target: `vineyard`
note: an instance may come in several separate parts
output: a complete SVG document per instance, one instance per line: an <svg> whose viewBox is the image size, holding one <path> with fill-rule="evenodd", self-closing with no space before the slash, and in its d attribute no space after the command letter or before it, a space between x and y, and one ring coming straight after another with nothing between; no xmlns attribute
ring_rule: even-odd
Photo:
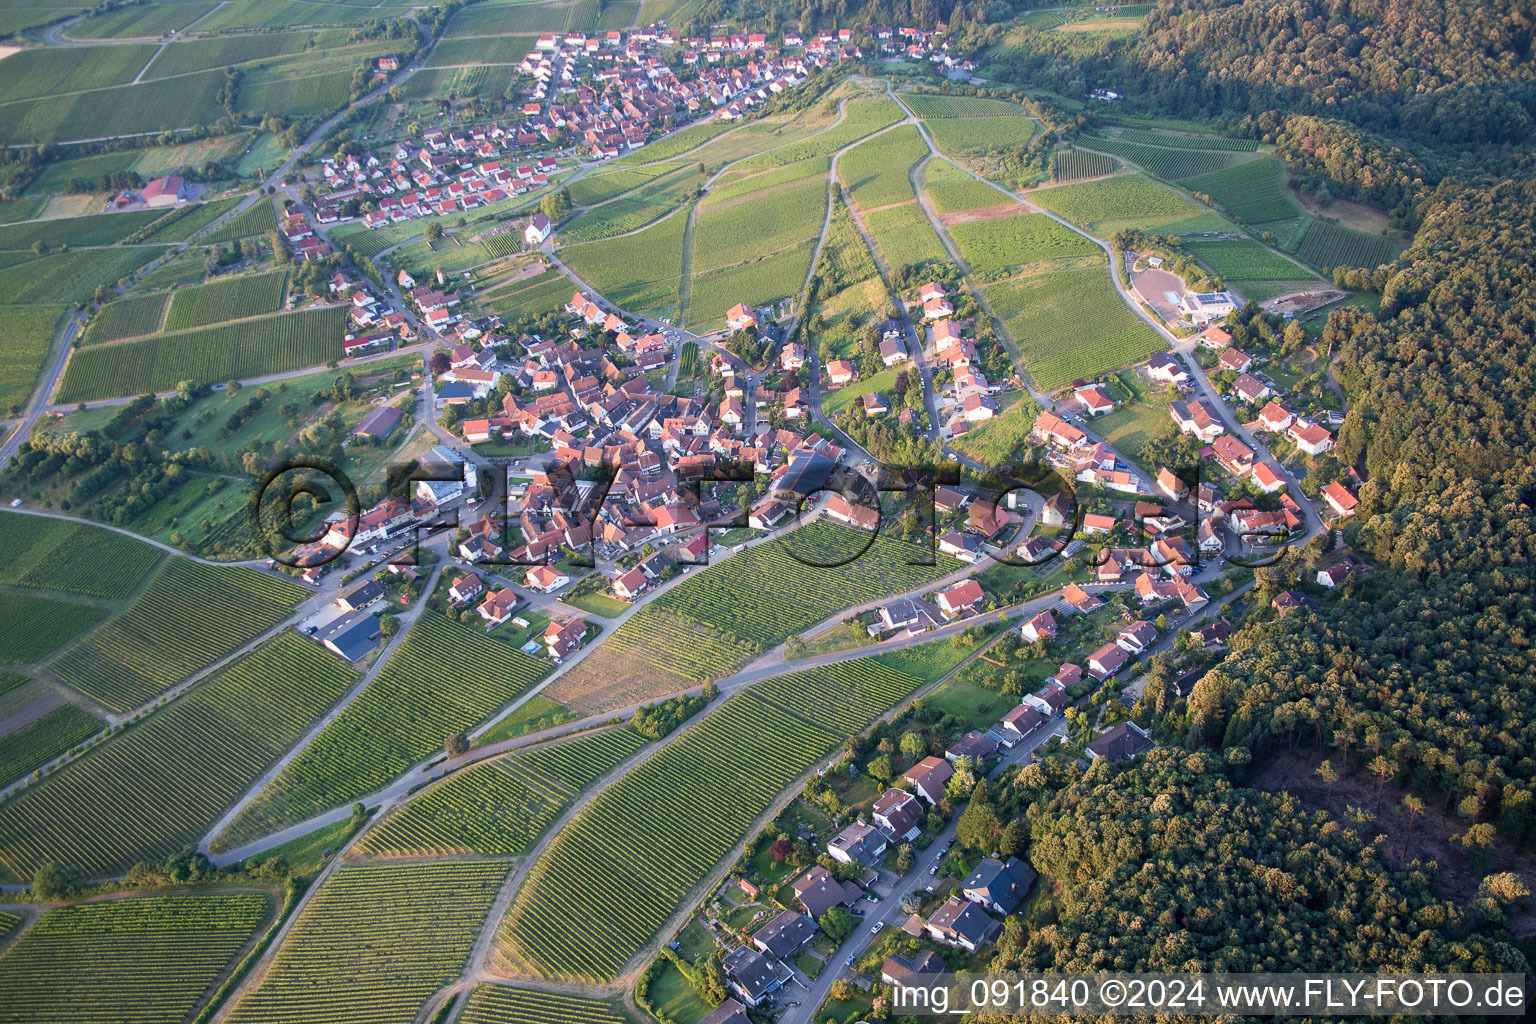
<svg viewBox="0 0 1536 1024"><path fill-rule="evenodd" d="M702 369L698 344L693 341L687 341L682 345L679 357L678 379L686 381L696 378Z"/></svg>
<svg viewBox="0 0 1536 1024"><path fill-rule="evenodd" d="M36 661L100 621L107 613L106 609L96 605L47 599L37 595L0 592L0 622L5 622L5 629L0 632L0 664L26 664Z"/></svg>
<svg viewBox="0 0 1536 1024"><path fill-rule="evenodd" d="M582 279L616 305L627 310L665 317L676 316L682 261L683 239L688 217L678 214L666 218L638 232L601 241L561 247L560 258Z"/></svg>
<svg viewBox="0 0 1536 1024"><path fill-rule="evenodd" d="M1232 281L1253 280L1292 280L1303 279L1309 276L1305 270L1288 259L1251 240L1215 240L1189 243L1188 251L1211 269L1214 273Z"/></svg>
<svg viewBox="0 0 1536 1024"><path fill-rule="evenodd" d="M641 150L619 158L612 162L619 165L650 162L677 156L699 146L736 126L726 121L714 121L688 127L647 145Z"/></svg>
<svg viewBox="0 0 1536 1024"><path fill-rule="evenodd" d="M866 228L885 257L888 266L894 274L905 266L915 265L930 260L947 260L947 254L940 239L920 207L916 203L874 211L865 216Z"/></svg>
<svg viewBox="0 0 1536 1024"><path fill-rule="evenodd" d="M943 151L952 153L973 154L994 153L1026 145L1034 135L1036 126L1033 120L1020 116L1002 117L974 117L941 119L927 122L927 127L937 146Z"/></svg>
<svg viewBox="0 0 1536 1024"><path fill-rule="evenodd" d="M1055 181L1061 182L1093 178L1113 174L1116 166L1113 158L1105 154L1078 149L1055 153L1052 162L1052 174Z"/></svg>
<svg viewBox="0 0 1536 1024"><path fill-rule="evenodd" d="M816 272L826 284L827 290L834 293L876 277L878 273L873 257L841 196L835 196L833 206L833 212L822 248L821 259Z"/></svg>
<svg viewBox="0 0 1536 1024"><path fill-rule="evenodd" d="M703 877L737 843L774 797L850 732L862 728L917 687L919 679L862 659L770 681L727 701L692 728L597 795L555 837L532 868L499 932L499 951L508 967L542 976L596 982L613 977L678 908ZM752 765L751 771L719 771L717 765Z"/></svg>
<svg viewBox="0 0 1536 1024"><path fill-rule="evenodd" d="M960 568L960 563L944 555L935 555L937 565L916 565L932 552L887 535L877 537L820 519L773 542L757 545L708 570L700 571L654 600L653 605L768 649L839 610L890 594L913 590Z"/></svg>
<svg viewBox="0 0 1536 1024"><path fill-rule="evenodd" d="M166 317L165 330L169 332L277 312L282 306L286 284L286 271L279 270L274 272L233 277L175 291Z"/></svg>
<svg viewBox="0 0 1536 1024"><path fill-rule="evenodd" d="M494 984L481 984L472 989L460 1019L465 1024L629 1024L630 1018L607 1003L570 995L549 993Z"/></svg>
<svg viewBox="0 0 1536 1024"><path fill-rule="evenodd" d="M649 183L653 180L680 169L681 163L661 166L649 166L642 168L628 168L576 179L568 185L572 205L579 207L593 206Z"/></svg>
<svg viewBox="0 0 1536 1024"><path fill-rule="evenodd" d="M924 169L923 186L934 206L941 214L989 207L1010 201L1007 195L990 185L962 171L945 161L936 160L930 162Z"/></svg>
<svg viewBox="0 0 1536 1024"><path fill-rule="evenodd" d="M1301 211L1291 198L1285 186L1283 165L1275 158L1266 156L1235 165L1226 169L1185 179L1180 183L1196 195L1209 197L1210 201L1225 212L1250 225L1289 220L1300 215Z"/></svg>
<svg viewBox="0 0 1536 1024"><path fill-rule="evenodd" d="M799 297L814 249L814 240L808 239L769 255L760 256L739 264L697 274L693 277L686 320L690 330L709 329L724 326L725 311L738 302L756 306Z"/></svg>
<svg viewBox="0 0 1536 1024"><path fill-rule="evenodd" d="M271 899L261 894L198 894L130 898L60 907L46 912L0 959L0 1019L11 1021L69 1021L75 1024L172 1024L185 1020L271 915Z"/></svg>
<svg viewBox="0 0 1536 1024"><path fill-rule="evenodd" d="M1035 261L1077 257L1096 254L1101 251L1096 243L1042 214L1031 213L1010 217L956 224L949 228L950 235L973 270L983 273Z"/></svg>
<svg viewBox="0 0 1536 1024"><path fill-rule="evenodd" d="M0 740L0 784L8 783L23 776L99 731L103 723L71 704L64 704L6 733Z"/></svg>
<svg viewBox="0 0 1536 1024"><path fill-rule="evenodd" d="M246 807L217 839L221 850L253 839L374 791L441 748L445 737L472 727L521 694L547 673L551 665L438 614L423 614L376 678Z"/></svg>
<svg viewBox="0 0 1536 1024"><path fill-rule="evenodd" d="M508 869L507 861L343 867L329 878L299 915L256 990L242 997L225 1018L231 1024L272 1024L302 1021L306 1024L379 1024L412 1020L428 997L459 975Z"/></svg>
<svg viewBox="0 0 1536 1024"><path fill-rule="evenodd" d="M126 338L152 334L160 331L167 297L163 292L110 302L93 317L80 344L91 345Z"/></svg>
<svg viewBox="0 0 1536 1024"><path fill-rule="evenodd" d="M30 257L0 270L0 292L13 304L81 303L90 298L98 285L114 282L169 251L163 248L140 246L120 248L84 249L57 252L40 258Z"/></svg>
<svg viewBox="0 0 1536 1024"><path fill-rule="evenodd" d="M659 178L629 194L587 211L561 230L566 238L577 241L600 239L636 230L684 206L692 187L703 181L692 165L685 165L679 172Z"/></svg>
<svg viewBox="0 0 1536 1024"><path fill-rule="evenodd" d="M484 299L489 308L505 317L527 319L532 319L560 309L570 299L574 289L569 279L557 270L552 269L511 282L504 286L491 290Z"/></svg>
<svg viewBox="0 0 1536 1024"><path fill-rule="evenodd" d="M163 556L158 549L117 533L81 523L14 513L4 520L7 544L0 548L0 583L85 594L110 599L126 599Z"/></svg>
<svg viewBox="0 0 1536 1024"><path fill-rule="evenodd" d="M903 103L918 117L924 120L954 118L1005 117L1024 117L1023 109L1016 104L1002 100L965 96L950 96L927 93L909 93L902 96Z"/></svg>
<svg viewBox="0 0 1536 1024"><path fill-rule="evenodd" d="M149 717L0 806L0 860L15 877L30 877L38 863L50 860L77 865L93 877L121 873L139 859L157 861L198 840L238 798L356 682L353 673L332 656L292 632L284 632Z"/></svg>
<svg viewBox="0 0 1536 1024"><path fill-rule="evenodd" d="M913 199L913 193L908 174L911 167L928 154L929 150L915 126L904 125L862 143L843 154L838 163L839 176L860 208L868 209Z"/></svg>
<svg viewBox="0 0 1536 1024"><path fill-rule="evenodd" d="M878 98L851 99L846 106L846 115L841 124L800 141L786 145L744 161L737 166L744 168L769 168L821 156L828 156L871 133L903 120L905 113L895 102L882 96Z"/></svg>
<svg viewBox="0 0 1536 1024"><path fill-rule="evenodd" d="M983 290L994 312L1019 345L1028 369L1040 390L1049 392L1083 378L1092 378L1118 367L1139 361L1162 347L1161 339L1119 300L1101 268L1057 271L988 285Z"/></svg>
<svg viewBox="0 0 1536 1024"><path fill-rule="evenodd" d="M827 184L824 178L817 176L754 192L747 196L705 203L699 209L690 261L694 274L734 264L779 250L814 237L819 232L827 207Z"/></svg>
<svg viewBox="0 0 1536 1024"><path fill-rule="evenodd" d="M205 383L253 377L332 362L339 357L346 308L335 306L277 315L115 344L80 349L72 354L58 395L61 403L172 390L184 379Z"/></svg>
<svg viewBox="0 0 1536 1024"><path fill-rule="evenodd" d="M60 306L10 306L5 308L6 320L6 345L0 352L0 410L21 406L32 393L65 309Z"/></svg>
<svg viewBox="0 0 1536 1024"><path fill-rule="evenodd" d="M357 848L376 855L449 855L475 853L490 856L523 854L580 791L614 768L645 744L633 730L622 727L587 734L569 741L497 758L468 768L412 800L367 833Z"/></svg>
<svg viewBox="0 0 1536 1024"><path fill-rule="evenodd" d="M598 982L614 977L650 937L685 903L689 893L744 834L775 796L839 742L841 737L745 695L727 701L701 722L598 794L556 835L532 867L498 933L500 953L513 969L539 976ZM725 765L750 765L750 771L721 770Z"/></svg>
<svg viewBox="0 0 1536 1024"><path fill-rule="evenodd" d="M60 657L51 668L60 680L116 711L125 712L149 700L168 687L224 657L285 619L304 592L296 585L247 568L204 565L177 557L167 562L125 612Z"/></svg>
<svg viewBox="0 0 1536 1024"><path fill-rule="evenodd" d="M258 201L233 217L224 225L199 240L200 244L209 244L232 241L251 236L264 234L276 230L277 223L272 201Z"/></svg>
<svg viewBox="0 0 1536 1024"><path fill-rule="evenodd" d="M870 659L857 659L773 678L751 687L750 696L778 707L814 724L845 735L859 731L872 720L903 699L919 686L922 680Z"/></svg>
<svg viewBox="0 0 1536 1024"><path fill-rule="evenodd" d="M1123 139L1094 137L1081 140L1083 144L1124 158L1139 165L1156 177L1168 180L1177 180L1218 170L1226 166L1231 157L1230 152L1218 152L1184 148L1167 148L1128 142Z"/></svg>
<svg viewBox="0 0 1536 1024"><path fill-rule="evenodd" d="M1172 189L1139 175L1118 175L1098 180L1032 190L1027 196L1031 202L1091 231L1100 238L1107 238L1124 227L1161 233L1175 233L1219 230L1231 226L1220 217L1204 212Z"/></svg>
<svg viewBox="0 0 1536 1024"><path fill-rule="evenodd" d="M1337 266L1374 268L1395 259L1399 246L1387 237L1367 235L1322 219L1313 219L1308 225L1297 249L1297 255L1303 260L1328 272Z"/></svg>
<svg viewBox="0 0 1536 1024"><path fill-rule="evenodd" d="M1258 149L1258 141L1250 139L1240 139L1209 135L1184 135L1130 128L1120 130L1119 138L1124 141L1141 145L1211 151L1236 152L1252 152Z"/></svg>
<svg viewBox="0 0 1536 1024"><path fill-rule="evenodd" d="M705 681L723 679L760 652L756 646L705 625L662 611L653 604L646 604L579 663L552 682L544 695L578 712L593 713L629 705L696 686Z"/></svg>

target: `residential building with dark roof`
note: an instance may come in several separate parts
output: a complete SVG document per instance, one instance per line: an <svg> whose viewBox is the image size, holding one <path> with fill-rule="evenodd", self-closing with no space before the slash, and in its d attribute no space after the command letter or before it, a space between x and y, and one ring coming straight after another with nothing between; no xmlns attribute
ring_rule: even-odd
<svg viewBox="0 0 1536 1024"><path fill-rule="evenodd" d="M816 923L805 915L793 910L785 910L752 936L752 941L762 952L781 961L791 957L813 939L817 929Z"/></svg>
<svg viewBox="0 0 1536 1024"><path fill-rule="evenodd" d="M966 899L989 910L1006 915L1014 912L1024 899L1036 877L1035 870L1016 857L1009 857L1006 862L992 858L984 859L964 882L961 890Z"/></svg>

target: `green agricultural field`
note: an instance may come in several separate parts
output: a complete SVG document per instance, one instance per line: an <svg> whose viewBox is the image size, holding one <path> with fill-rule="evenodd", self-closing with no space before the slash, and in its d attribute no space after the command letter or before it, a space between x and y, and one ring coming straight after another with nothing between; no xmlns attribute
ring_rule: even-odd
<svg viewBox="0 0 1536 1024"><path fill-rule="evenodd" d="M817 272L830 290L839 291L876 277L879 273L873 257L847 207L839 197L835 197L832 216L822 250Z"/></svg>
<svg viewBox="0 0 1536 1024"><path fill-rule="evenodd" d="M870 134L904 119L906 113L894 102L883 96L851 99L846 106L846 116L840 125L743 161L739 166L743 168L771 168L820 156L828 156Z"/></svg>
<svg viewBox="0 0 1536 1024"><path fill-rule="evenodd" d="M712 206L722 204L729 199L751 196L779 186L797 183L813 178L826 179L831 162L826 156L815 156L811 158L767 169L749 167L740 169L733 168L722 173L708 191L707 203Z"/></svg>
<svg viewBox="0 0 1536 1024"><path fill-rule="evenodd" d="M167 211L156 209L53 219L0 226L0 249L30 249L36 241L51 248L65 245L76 247L110 245L160 219Z"/></svg>
<svg viewBox="0 0 1536 1024"><path fill-rule="evenodd" d="M1188 251L1218 275L1231 281L1258 280L1295 280L1305 276L1305 270L1295 263L1253 240L1234 240L1191 241L1187 247Z"/></svg>
<svg viewBox="0 0 1536 1024"><path fill-rule="evenodd" d="M682 168L683 164L666 164L632 168L623 168L575 179L568 187L573 205L580 207L593 206L640 187Z"/></svg>
<svg viewBox="0 0 1536 1024"><path fill-rule="evenodd" d="M531 869L498 932L498 952L507 968L540 976L597 983L616 976L705 876L743 837L753 821L784 788L833 749L850 728L861 728L917 686L918 679L868 662L853 662L779 681L766 697L749 691L732 698L596 796L553 839ZM723 758L754 766L750 772L700 771ZM817 701L815 691L838 693L840 701ZM835 729L800 716L806 710Z"/></svg>
<svg viewBox="0 0 1536 1024"><path fill-rule="evenodd" d="M249 63L302 52L311 41L311 33L304 31L216 36L176 41L165 48L150 66L146 77L160 78Z"/></svg>
<svg viewBox="0 0 1536 1024"><path fill-rule="evenodd" d="M1032 190L1026 197L1033 203L1051 211L1105 239L1125 227L1167 234L1221 230L1229 226L1221 217L1202 211L1173 190L1139 175L1120 175L1099 180Z"/></svg>
<svg viewBox="0 0 1536 1024"><path fill-rule="evenodd" d="M867 228L893 273L903 267L931 260L947 260L947 254L941 241L917 203L870 212L865 218Z"/></svg>
<svg viewBox="0 0 1536 1024"><path fill-rule="evenodd" d="M0 411L24 404L33 391L66 309L60 306L0 306L6 322L5 334L6 344L0 351Z"/></svg>
<svg viewBox="0 0 1536 1024"><path fill-rule="evenodd" d="M300 587L252 569L205 565L176 557L166 563L124 613L60 657L52 666L53 673L62 681L116 711L125 712L145 703L167 688L224 657L281 622L305 593Z"/></svg>
<svg viewBox="0 0 1536 1024"><path fill-rule="evenodd" d="M688 219L682 211L635 233L616 238L560 247L560 258L580 278L621 308L658 317L676 317L681 276L683 241Z"/></svg>
<svg viewBox="0 0 1536 1024"><path fill-rule="evenodd" d="M860 209L868 209L906 201L914 198L909 172L916 163L928 155L929 151L916 126L903 125L860 144L839 157L839 176Z"/></svg>
<svg viewBox="0 0 1536 1024"><path fill-rule="evenodd" d="M874 537L821 519L786 535L782 541L755 546L706 571L698 572L651 603L659 608L742 638L764 650L845 608L885 595L916 589L961 567L959 562L939 554L936 565L918 565L930 552L890 536Z"/></svg>
<svg viewBox="0 0 1536 1024"><path fill-rule="evenodd" d="M1124 158L1140 166L1153 176L1167 180L1177 180L1218 170L1225 167L1232 158L1231 153L1144 145L1113 138L1086 137L1079 140L1083 144Z"/></svg>
<svg viewBox="0 0 1536 1024"><path fill-rule="evenodd" d="M190 75L73 93L52 93L32 99L0 104L0 137L43 143L139 132L157 132L168 125L175 128L211 124L228 115L217 99L226 81L222 70L211 70ZM100 49L120 50L138 47L108 47L82 50L93 59ZM59 55L54 49L46 54L50 60ZM243 100L247 90L242 87L240 94ZM135 67L128 76L138 73Z"/></svg>
<svg viewBox="0 0 1536 1024"><path fill-rule="evenodd" d="M155 293L111 302L103 307L93 316L81 342L83 346L158 333L161 329L168 296L164 293Z"/></svg>
<svg viewBox="0 0 1536 1024"><path fill-rule="evenodd" d="M757 646L704 624L660 609L653 603L644 605L584 659L550 684L544 694L579 714L617 708L663 696L726 677L761 652Z"/></svg>
<svg viewBox="0 0 1536 1024"><path fill-rule="evenodd" d="M690 301L685 321L691 330L713 330L724 326L726 310L739 302L754 306L797 298L803 286L814 250L814 240L808 239L768 255L759 256L741 263L694 275L691 284Z"/></svg>
<svg viewBox="0 0 1536 1024"><path fill-rule="evenodd" d="M1173 148L1184 148L1198 150L1234 152L1252 152L1258 149L1258 141L1250 139L1241 139L1210 135L1166 132L1132 128L1123 128L1119 135L1120 139L1135 144Z"/></svg>
<svg viewBox="0 0 1536 1024"><path fill-rule="evenodd" d="M1009 151L1028 144L1035 132L1036 122L1023 116L973 117L939 119L925 122L930 134L941 151L957 155L975 155Z"/></svg>
<svg viewBox="0 0 1536 1024"><path fill-rule="evenodd" d="M125 38L159 37L184 28L214 9L218 4L211 2L156 5L134 5L92 17L70 27L66 34L67 38L81 40Z"/></svg>
<svg viewBox="0 0 1536 1024"><path fill-rule="evenodd" d="M596 1024L630 1024L630 1016L611 1004L578 996L515 988L498 984L481 984L472 989L460 1019L466 1024Z"/></svg>
<svg viewBox="0 0 1536 1024"><path fill-rule="evenodd" d="M1163 347L1161 338L1124 305L1112 288L1103 267L1049 272L993 284L982 289L992 309L1018 344L1028 370L1041 391L1051 392L1080 378L1090 378L1144 358Z"/></svg>
<svg viewBox="0 0 1536 1024"><path fill-rule="evenodd" d="M177 216L164 218L155 224L150 231L138 240L150 243L184 241L232 209L241 201L237 196L198 203L190 206L178 207L174 212Z"/></svg>
<svg viewBox="0 0 1536 1024"><path fill-rule="evenodd" d="M1113 157L1104 154L1080 149L1074 149L1055 153L1052 162L1052 176L1055 181L1064 182L1100 177L1113 174L1117 168Z"/></svg>
<svg viewBox="0 0 1536 1024"><path fill-rule="evenodd" d="M446 33L447 37L498 35L566 30L573 4L568 2L550 3L516 2L503 4L486 3L463 9L450 21Z"/></svg>
<svg viewBox="0 0 1536 1024"><path fill-rule="evenodd" d="M272 900L263 893L209 893L139 896L49 909L0 959L0 1001L6 1017L18 1021L70 1021L76 1024L154 1024L185 1020L272 915Z"/></svg>
<svg viewBox="0 0 1536 1024"><path fill-rule="evenodd" d="M440 749L446 736L468 730L532 687L552 667L546 659L536 658L437 613L427 612L416 623L373 682L290 763L256 799L244 809L217 840L221 850L251 840L372 792ZM444 665L454 666L445 677Z"/></svg>
<svg viewBox="0 0 1536 1024"><path fill-rule="evenodd" d="M1017 462L1027 443L1028 436L1039 411L1039 406L1029 397L1020 393L1008 404L1000 406L997 416L980 424L954 440L951 445L989 467L999 467Z"/></svg>
<svg viewBox="0 0 1536 1024"><path fill-rule="evenodd" d="M1328 273L1337 266L1374 268L1395 258L1400 250L1400 244L1384 236L1374 236L1342 227L1330 221L1314 218L1308 224L1296 250L1300 258Z"/></svg>
<svg viewBox="0 0 1536 1024"><path fill-rule="evenodd" d="M955 224L948 229L950 235L973 270L982 273L1036 261L1086 256L1102 252L1097 244L1042 214L1035 213L996 219Z"/></svg>
<svg viewBox="0 0 1536 1024"><path fill-rule="evenodd" d="M612 161L613 165L625 165L664 160L687 153L737 126L725 121L712 121L683 128L667 137L650 143L638 151L629 153Z"/></svg>
<svg viewBox="0 0 1536 1024"><path fill-rule="evenodd" d="M29 48L7 57L6 73L0 83L0 105L13 101L127 84L155 54L157 46L154 42L87 48Z"/></svg>
<svg viewBox="0 0 1536 1024"><path fill-rule="evenodd" d="M698 175L693 165L689 164L671 174L661 177L629 194L588 211L561 230L564 237L572 241L594 240L637 230L684 205L693 189L702 184L703 178Z"/></svg>
<svg viewBox="0 0 1536 1024"><path fill-rule="evenodd" d="M505 317L520 318L535 318L560 309L570 300L575 290L569 278L559 271L552 268L489 291L483 300L486 307Z"/></svg>
<svg viewBox="0 0 1536 1024"><path fill-rule="evenodd" d="M59 402L69 402L173 390L181 380L216 382L253 377L324 364L339 358L345 307L333 306L277 315L102 346L81 349L72 354L59 393Z"/></svg>
<svg viewBox="0 0 1536 1024"><path fill-rule="evenodd" d="M251 70L243 80L237 97L241 113L253 119L258 118L264 111L283 110L291 116L308 116L322 114L343 106L348 100L352 76L349 70L338 70L302 76L275 70L271 71Z"/></svg>
<svg viewBox="0 0 1536 1024"><path fill-rule="evenodd" d="M928 93L910 93L901 95L902 101L917 116L925 121L941 119L1010 117L1024 117L1024 109L1014 103L1003 100L965 96L951 96Z"/></svg>
<svg viewBox="0 0 1536 1024"><path fill-rule="evenodd" d="M0 784L6 784L18 779L95 734L103 727L100 721L71 704L62 704L0 737Z"/></svg>
<svg viewBox="0 0 1536 1024"><path fill-rule="evenodd" d="M526 851L578 793L623 762L645 744L645 740L626 726L582 735L572 740L540 747L477 764L410 801L368 832L359 843L359 850L377 855L438 856L476 853L487 856L515 855Z"/></svg>
<svg viewBox="0 0 1536 1024"><path fill-rule="evenodd" d="M237 1001L225 1019L232 1024L265 1024L301 1020L314 1024L412 1020L431 994L458 978L510 866L505 860L469 863L436 863L405 865L348 865L329 877L298 916L258 986Z"/></svg>
<svg viewBox="0 0 1536 1024"><path fill-rule="evenodd" d="M500 35L494 36L461 37L443 40L433 51L428 67L444 67L460 65L473 65L518 64L530 51L537 37L532 35Z"/></svg>
<svg viewBox="0 0 1536 1024"><path fill-rule="evenodd" d="M266 273L223 278L196 287L181 289L174 292L165 323L165 331L171 332L276 312L281 308L286 290L287 273L284 269Z"/></svg>
<svg viewBox="0 0 1536 1024"><path fill-rule="evenodd" d="M1205 197L1220 210L1247 224L1259 224L1294 219L1304 212L1286 190L1284 165L1274 157L1262 156L1222 170L1187 178L1180 183L1197 196Z"/></svg>
<svg viewBox="0 0 1536 1024"><path fill-rule="evenodd" d="M183 252L172 257L154 269L149 271L136 281L129 290L129 294L137 295L200 282L205 278L206 257L200 249L189 248Z"/></svg>
<svg viewBox="0 0 1536 1024"><path fill-rule="evenodd" d="M283 632L177 700L0 807L0 862L17 877L29 877L38 863L51 860L77 865L92 876L120 874L138 860L157 861L196 841L357 681L354 672L333 655L292 632ZM142 798L124 801L124 792L137 792Z"/></svg>
<svg viewBox="0 0 1536 1024"><path fill-rule="evenodd" d="M126 599L162 558L162 552L142 542L108 530L70 521L12 512L0 520L8 543L0 548L0 583L69 592L109 599Z"/></svg>
<svg viewBox="0 0 1536 1024"><path fill-rule="evenodd" d="M208 244L232 241L251 236L260 235L276 230L277 224L273 203L269 200L259 200L223 225L198 241Z"/></svg>
<svg viewBox="0 0 1536 1024"><path fill-rule="evenodd" d="M694 275L770 254L813 238L819 233L827 207L827 183L820 177L755 192L748 196L721 202L706 202L699 208L690 259Z"/></svg>
<svg viewBox="0 0 1536 1024"><path fill-rule="evenodd" d="M40 595L0 592L0 621L6 622L6 629L0 632L0 664L27 664L38 660L88 629L106 616L108 610L98 605L50 599Z"/></svg>
<svg viewBox="0 0 1536 1024"><path fill-rule="evenodd" d="M167 252L166 248L140 246L129 248L77 249L36 258L25 257L0 269L0 296L15 304L80 303L89 299L98 285L114 283ZM199 274L203 259L198 257Z"/></svg>
<svg viewBox="0 0 1536 1024"><path fill-rule="evenodd" d="M991 185L943 160L931 160L923 171L923 187L938 212L947 213L966 211L994 206L1011 201L1007 195Z"/></svg>

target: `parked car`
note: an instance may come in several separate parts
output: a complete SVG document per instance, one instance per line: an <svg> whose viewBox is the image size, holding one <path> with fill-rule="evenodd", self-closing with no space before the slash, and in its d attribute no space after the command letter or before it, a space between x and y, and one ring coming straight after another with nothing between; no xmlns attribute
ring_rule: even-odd
<svg viewBox="0 0 1536 1024"><path fill-rule="evenodd" d="M884 922L877 922L871 930L871 934L877 934L884 928L885 924Z"/></svg>
<svg viewBox="0 0 1536 1024"><path fill-rule="evenodd" d="M931 867L929 872L930 876L936 876L938 872L939 865L937 863Z"/></svg>

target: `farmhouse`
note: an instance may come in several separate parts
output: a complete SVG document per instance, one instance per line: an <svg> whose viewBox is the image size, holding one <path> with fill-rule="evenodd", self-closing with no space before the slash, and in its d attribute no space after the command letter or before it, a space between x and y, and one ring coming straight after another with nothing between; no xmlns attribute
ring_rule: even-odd
<svg viewBox="0 0 1536 1024"><path fill-rule="evenodd" d="M319 637L324 647L352 662L357 662L372 652L381 633L380 618L376 615L364 612L358 612L335 619Z"/></svg>
<svg viewBox="0 0 1536 1024"><path fill-rule="evenodd" d="M177 175L170 175L151 180L144 187L141 193L142 204L147 207L158 208L174 206L191 198L191 191L184 179Z"/></svg>
<svg viewBox="0 0 1536 1024"><path fill-rule="evenodd" d="M879 529L881 516L879 510L860 504L850 503L843 495L834 493L829 499L826 512L828 518L857 529L874 532Z"/></svg>

